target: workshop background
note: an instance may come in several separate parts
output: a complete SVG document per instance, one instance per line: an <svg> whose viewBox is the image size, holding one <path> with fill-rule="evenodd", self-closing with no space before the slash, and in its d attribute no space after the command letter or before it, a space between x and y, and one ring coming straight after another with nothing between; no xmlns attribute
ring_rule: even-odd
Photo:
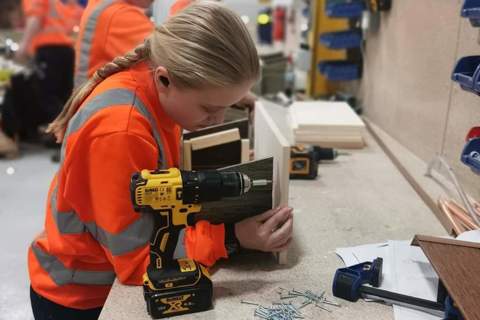
<svg viewBox="0 0 480 320"><path fill-rule="evenodd" d="M480 54L480 34L473 17L461 16L467 0L392 0L388 10L378 12L367 5L368 1L360 1L364 9L345 18L329 17L325 7L342 0L223 0L225 4L241 15L256 42L265 67L262 79L253 90L259 98L285 107L297 101L343 101L366 123L365 146L331 145L334 149L346 149L354 161L355 153L370 152L371 145L378 145L425 204L435 224L433 235L439 235L437 222L441 222L445 234L458 235L459 230L451 226L460 223L447 214L437 200L450 197L463 204L465 192L475 211L479 209L475 200L480 200L479 178L480 164L475 162L476 156L460 161L466 145L480 136L480 129L466 141L468 132L478 125L480 117L479 99L480 87L475 91L475 76L480 76L480 59L474 64L459 65L462 58ZM19 141L19 153L5 153L0 160L0 319L16 320L32 319L29 295L29 283L26 260L27 249L35 235L41 232L45 213L45 202L49 184L58 167L58 162L52 161L56 150L45 146L44 141ZM0 111L3 96L8 88L8 80L18 67L11 64L12 53L22 35L22 24L12 25L18 19L6 14L8 3L19 4L14 0L0 0ZM361 33L361 39L352 39L355 44L326 49L320 40L322 34L347 29ZM426 169L440 154L452 170L436 167L438 185L424 177ZM156 0L152 8L152 19L156 22L164 21L173 0L164 1ZM376 180L375 167L379 168L379 180L384 169L383 163L369 162L367 167L356 169L374 172L369 179ZM320 63L342 60L344 69L335 69L336 65L332 64L332 73L320 69ZM462 225L461 231L480 228L468 215L469 208L462 208L473 227ZM318 181L322 181L322 170L330 170L328 165L319 168ZM399 196L397 205L408 207ZM415 234L405 234L403 241L409 239ZM357 238L359 245L369 243ZM419 225L429 223L419 218ZM283 12L283 18L274 18ZM273 61L271 70L266 67ZM442 192L449 188L446 197ZM349 183L346 173L344 183Z"/></svg>

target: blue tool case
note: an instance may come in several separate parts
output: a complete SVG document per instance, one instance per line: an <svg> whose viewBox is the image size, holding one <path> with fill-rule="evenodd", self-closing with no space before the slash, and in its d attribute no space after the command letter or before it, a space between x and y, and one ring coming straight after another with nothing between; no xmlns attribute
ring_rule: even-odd
<svg viewBox="0 0 480 320"><path fill-rule="evenodd" d="M362 34L360 29L354 29L350 30L336 32L324 33L320 35L320 43L327 47L331 49L348 49L353 48L360 47L362 42Z"/></svg>
<svg viewBox="0 0 480 320"><path fill-rule="evenodd" d="M464 2L461 11L461 16L469 19L472 26L476 27L480 27L480 0L464 0Z"/></svg>
<svg viewBox="0 0 480 320"><path fill-rule="evenodd" d="M328 0L326 4L326 15L330 17L345 18L357 18L361 16L364 9L366 9L365 2L362 0Z"/></svg>
<svg viewBox="0 0 480 320"><path fill-rule="evenodd" d="M452 74L452 80L459 83L462 88L467 91L473 92L477 94L480 94L480 56L469 56L465 57L462 57L457 63Z"/></svg>
<svg viewBox="0 0 480 320"><path fill-rule="evenodd" d="M334 61L323 61L318 64L319 72L323 75L329 80L334 81L347 81L359 79L361 76L362 70L362 66L361 62L357 62L338 60L337 61L333 60Z"/></svg>

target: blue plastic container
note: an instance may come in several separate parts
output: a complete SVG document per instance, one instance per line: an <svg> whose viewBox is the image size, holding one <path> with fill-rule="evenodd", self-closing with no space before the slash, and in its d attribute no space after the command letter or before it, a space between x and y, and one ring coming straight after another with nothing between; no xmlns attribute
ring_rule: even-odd
<svg viewBox="0 0 480 320"><path fill-rule="evenodd" d="M353 30L342 31L338 32L324 33L320 35L320 43L327 47L331 49L348 49L353 48L360 47L362 42L362 34L360 29L351 29Z"/></svg>
<svg viewBox="0 0 480 320"><path fill-rule="evenodd" d="M361 76L361 64L357 62L345 61L323 61L318 64L319 72L323 75L329 80L334 81L347 81L359 79Z"/></svg>
<svg viewBox="0 0 480 320"><path fill-rule="evenodd" d="M330 17L343 18L357 18L361 16L364 9L366 9L365 2L362 0L329 0L326 4L326 15Z"/></svg>
<svg viewBox="0 0 480 320"><path fill-rule="evenodd" d="M480 92L480 85L479 81L480 73L480 56L468 56L466 57L462 57L457 63L452 74L452 80L459 83L462 89L479 94Z"/></svg>
<svg viewBox="0 0 480 320"><path fill-rule="evenodd" d="M461 16L469 19L472 26L476 27L480 27L480 0L464 0L464 2L461 11Z"/></svg>
<svg viewBox="0 0 480 320"><path fill-rule="evenodd" d="M480 174L480 138L476 138L469 140L465 146L461 156L461 161L477 174Z"/></svg>

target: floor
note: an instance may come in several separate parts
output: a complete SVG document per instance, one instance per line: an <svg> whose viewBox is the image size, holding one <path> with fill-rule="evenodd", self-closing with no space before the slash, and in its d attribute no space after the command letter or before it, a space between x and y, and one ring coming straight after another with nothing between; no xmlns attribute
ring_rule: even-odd
<svg viewBox="0 0 480 320"><path fill-rule="evenodd" d="M31 310L29 296L29 282L27 266L27 249L34 236L42 230L43 226L45 201L49 183L57 168L56 164L50 161L51 151L32 146L22 146L22 157L15 160L0 159L0 250L2 257L0 267L0 320L29 320L34 319Z"/></svg>

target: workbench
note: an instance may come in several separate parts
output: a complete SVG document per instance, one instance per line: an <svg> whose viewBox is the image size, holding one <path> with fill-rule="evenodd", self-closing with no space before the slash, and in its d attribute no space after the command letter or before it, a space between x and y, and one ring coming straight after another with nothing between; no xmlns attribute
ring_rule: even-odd
<svg viewBox="0 0 480 320"><path fill-rule="evenodd" d="M281 288L316 292L327 291L327 297L332 298L331 291L332 280L336 269L344 265L334 252L335 248L382 242L386 240L409 240L416 234L444 236L446 232L433 214L371 136L366 134L367 148L352 151L350 156L338 157L335 162L319 164L319 179L313 181L301 180L291 180L289 204L294 208L294 239L288 252L288 265L279 266L271 254L250 252L241 254L220 262L212 269L214 289L214 309L205 312L175 317L175 319L254 319L255 306L241 303L242 299L267 306L280 301L277 291ZM142 287L124 286L116 280L101 314L101 320L148 320ZM393 319L392 307L376 303L360 301L355 303L339 300L341 308L332 307L333 312L329 313L310 304L301 310L306 319Z"/></svg>

